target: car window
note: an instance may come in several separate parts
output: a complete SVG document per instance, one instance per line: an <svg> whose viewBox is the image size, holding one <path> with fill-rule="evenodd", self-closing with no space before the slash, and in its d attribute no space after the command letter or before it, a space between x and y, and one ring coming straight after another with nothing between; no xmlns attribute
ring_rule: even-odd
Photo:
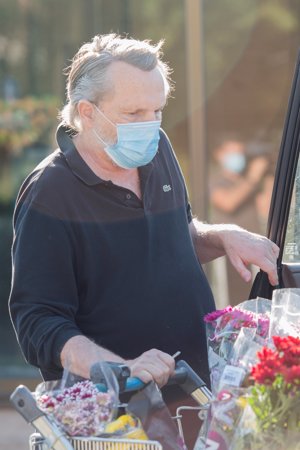
<svg viewBox="0 0 300 450"><path fill-rule="evenodd" d="M300 163L298 159L295 181L293 188L293 192L289 215L285 242L283 254L283 258L282 259L284 263L300 263Z"/></svg>

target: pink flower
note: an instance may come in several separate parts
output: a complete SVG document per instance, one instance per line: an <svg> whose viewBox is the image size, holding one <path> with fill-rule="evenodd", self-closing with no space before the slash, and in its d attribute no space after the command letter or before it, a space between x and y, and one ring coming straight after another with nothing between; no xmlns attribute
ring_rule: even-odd
<svg viewBox="0 0 300 450"><path fill-rule="evenodd" d="M204 317L204 321L207 323L213 322L217 320L220 317L228 312L232 311L233 308L230 306L227 307L221 310L217 310L207 314Z"/></svg>

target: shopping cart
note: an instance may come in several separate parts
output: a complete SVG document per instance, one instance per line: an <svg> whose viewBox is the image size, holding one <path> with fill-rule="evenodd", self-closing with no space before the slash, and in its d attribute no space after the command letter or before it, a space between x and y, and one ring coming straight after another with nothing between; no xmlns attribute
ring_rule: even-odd
<svg viewBox="0 0 300 450"><path fill-rule="evenodd" d="M37 431L30 436L29 445L30 450L48 450L52 449L57 450L163 450L162 446L159 442L150 440L124 439L93 437L71 437L66 435L53 419L38 408L34 397L27 387L20 385L15 389L10 398L11 403L27 422L31 424ZM179 434L184 442L184 437L182 425L182 412L191 409L196 410L199 414L200 419L203 419L209 403L211 399L211 393L203 381L191 368L186 362L181 360L176 363L176 369L168 384L178 384L186 393L194 398L199 406L194 407L186 406L182 406L177 409L175 419L177 423ZM127 366L113 363L111 366L117 378L120 388L120 392L128 392L141 389L145 386L138 378L131 378ZM91 371L91 378L99 390L105 390L105 384L98 366L94 365Z"/></svg>

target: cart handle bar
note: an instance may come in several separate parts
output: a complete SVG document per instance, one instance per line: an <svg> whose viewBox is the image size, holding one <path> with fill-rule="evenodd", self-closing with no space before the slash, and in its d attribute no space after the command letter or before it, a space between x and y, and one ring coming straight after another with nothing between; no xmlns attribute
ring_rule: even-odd
<svg viewBox="0 0 300 450"><path fill-rule="evenodd" d="M211 399L212 395L206 384L184 360L180 360L176 362L174 374L169 378L168 385L179 385L187 394L192 396L201 406L208 403ZM120 392L130 392L142 389L146 384L138 378L134 377L130 377L130 369L125 365L117 363L109 363L119 382ZM90 376L99 391L103 392L107 391L102 369L103 367L101 363L97 363L92 366Z"/></svg>

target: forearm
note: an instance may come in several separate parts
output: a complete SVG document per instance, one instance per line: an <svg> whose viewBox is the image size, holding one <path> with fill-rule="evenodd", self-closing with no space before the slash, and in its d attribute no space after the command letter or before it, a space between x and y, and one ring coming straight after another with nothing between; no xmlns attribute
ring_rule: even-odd
<svg viewBox="0 0 300 450"><path fill-rule="evenodd" d="M214 225L203 223L194 218L190 225L190 229L191 235L195 250L199 260L203 264L212 261L212 260L225 255L224 243L223 242L225 234L234 229L239 229L239 227L235 225L229 224L214 224Z"/></svg>
<svg viewBox="0 0 300 450"><path fill-rule="evenodd" d="M254 233L251 233L236 225L228 224L210 225L201 223L195 219L190 223L190 230L196 253L201 263L205 263L226 254L231 263L246 282L251 281L251 272L248 265L253 264L268 274L269 281L274 286L278 285L277 260L279 253L279 249L277 245L265 237Z"/></svg>
<svg viewBox="0 0 300 450"><path fill-rule="evenodd" d="M75 374L76 374L85 378L90 378L90 369L93 364L101 361L120 362L124 362L124 359L104 348L99 346L84 336L79 335L73 337L67 341L62 350L61 355L61 361L63 368L68 370Z"/></svg>
<svg viewBox="0 0 300 450"><path fill-rule="evenodd" d="M160 386L166 384L170 376L174 372L175 363L174 358L168 354L156 349L151 349L134 359L130 360L125 360L112 352L97 345L84 336L79 335L73 337L67 341L62 350L61 355L61 363L64 368L75 374L88 379L90 376L90 369L93 364L98 362L105 361L121 363L125 363L130 368L131 376L140 378L145 383L154 380Z"/></svg>

